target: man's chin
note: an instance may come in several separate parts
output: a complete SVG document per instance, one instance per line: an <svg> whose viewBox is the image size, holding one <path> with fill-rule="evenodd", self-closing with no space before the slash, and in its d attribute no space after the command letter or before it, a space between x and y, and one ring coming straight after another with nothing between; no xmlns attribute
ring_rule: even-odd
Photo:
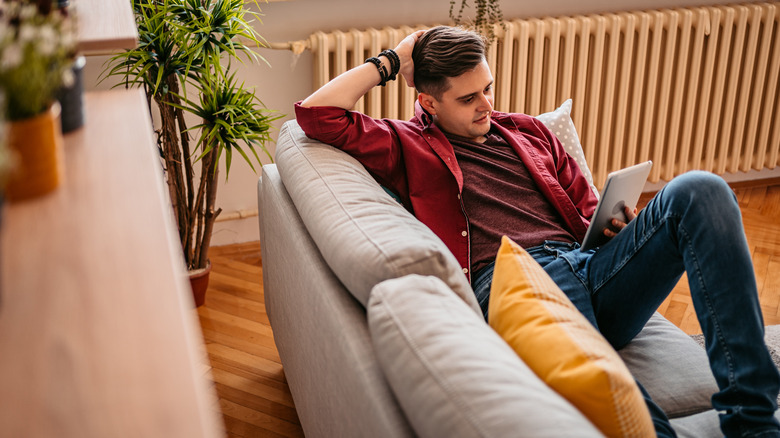
<svg viewBox="0 0 780 438"><path fill-rule="evenodd" d="M490 120L488 117L487 121L483 122L477 123L475 128L474 131L477 135L478 136L484 136L489 132L491 127Z"/></svg>

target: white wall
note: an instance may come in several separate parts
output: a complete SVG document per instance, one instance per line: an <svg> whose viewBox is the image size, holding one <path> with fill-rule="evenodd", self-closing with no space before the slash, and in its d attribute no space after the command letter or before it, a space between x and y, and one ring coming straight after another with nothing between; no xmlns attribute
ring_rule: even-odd
<svg viewBox="0 0 780 438"><path fill-rule="evenodd" d="M306 39L312 33L319 30L327 31L341 29L423 24L448 23L449 0L290 0L261 3L263 23L256 26L257 31L269 42L286 42ZM243 65L238 77L254 88L267 107L286 115L277 125L273 138L278 136L278 126L293 117L293 103L302 100L312 92L311 56L308 51L297 57L288 51L258 49L270 64ZM220 221L216 225L212 244L217 245L258 240L256 209L256 175L243 163L235 159L228 182L221 180L218 195L218 206L223 207L223 218L249 216L245 219ZM652 9L734 3L728 0L625 0L618 2L607 0L580 1L564 0L531 1L525 0L502 0L502 8L505 18L515 18L568 15L643 9ZM88 89L105 89L111 86L107 81L99 85L94 85L107 57L89 57L87 66L85 84ZM269 143L268 148L273 153L275 145Z"/></svg>

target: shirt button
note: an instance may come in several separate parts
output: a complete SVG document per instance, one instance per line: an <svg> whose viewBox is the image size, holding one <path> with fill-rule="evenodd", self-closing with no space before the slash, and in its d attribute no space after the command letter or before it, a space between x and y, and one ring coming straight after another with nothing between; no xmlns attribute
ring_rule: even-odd
<svg viewBox="0 0 780 438"><path fill-rule="evenodd" d="M468 269L467 268L463 268L462 270L464 274L467 274L468 273Z"/></svg>
<svg viewBox="0 0 780 438"><path fill-rule="evenodd" d="M466 237L467 235L467 231L462 231L462 233L461 233L463 237Z"/></svg>
<svg viewBox="0 0 780 438"><path fill-rule="evenodd" d="M461 194L459 194L461 193L457 194L457 198L460 199L461 199Z"/></svg>

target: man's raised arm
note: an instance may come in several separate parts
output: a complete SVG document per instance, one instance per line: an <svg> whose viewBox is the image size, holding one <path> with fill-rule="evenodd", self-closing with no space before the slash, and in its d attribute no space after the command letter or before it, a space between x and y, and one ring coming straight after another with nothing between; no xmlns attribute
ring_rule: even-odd
<svg viewBox="0 0 780 438"><path fill-rule="evenodd" d="M348 71L338 76L316 91L301 103L302 107L325 106L332 106L349 110L353 108L359 99L375 86L379 84L383 77L378 66L371 62L367 62ZM412 51L417 40L426 31L420 30L409 35L399 43L395 50L400 64L399 73L403 75L408 85L413 88L413 72ZM388 55L377 56L386 72L392 72L392 61Z"/></svg>

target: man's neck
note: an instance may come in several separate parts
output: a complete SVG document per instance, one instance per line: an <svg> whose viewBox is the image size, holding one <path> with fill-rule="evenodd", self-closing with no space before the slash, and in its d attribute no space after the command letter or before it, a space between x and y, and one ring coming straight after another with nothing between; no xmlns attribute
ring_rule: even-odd
<svg viewBox="0 0 780 438"><path fill-rule="evenodd" d="M483 144L487 139L487 134L476 138L466 137L451 133L443 129L437 124L437 126L445 135L449 139L455 138L455 139L471 141L473 142Z"/></svg>

